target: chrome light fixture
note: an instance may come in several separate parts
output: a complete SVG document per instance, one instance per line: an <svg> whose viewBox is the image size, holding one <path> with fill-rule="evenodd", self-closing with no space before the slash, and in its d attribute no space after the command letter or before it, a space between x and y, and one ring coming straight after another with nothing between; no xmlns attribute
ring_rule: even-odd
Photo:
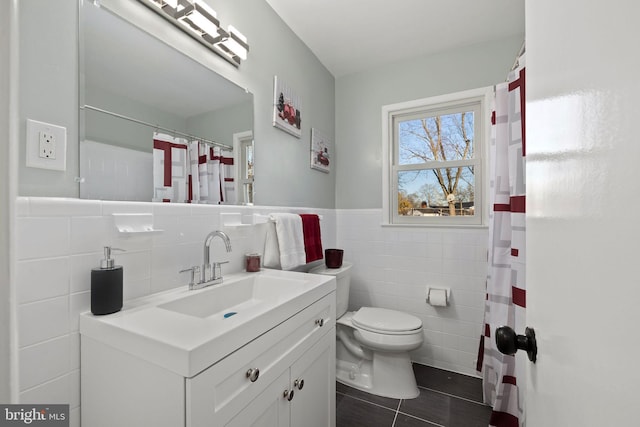
<svg viewBox="0 0 640 427"><path fill-rule="evenodd" d="M150 3L154 5L162 10L167 14L171 16L175 15L176 9L177 9L179 0L150 0Z"/></svg>
<svg viewBox="0 0 640 427"><path fill-rule="evenodd" d="M246 37L230 24L228 33L220 27L220 23L214 10L201 0L138 0L203 44L220 56L237 67L239 66L242 60L246 60L249 47Z"/></svg>
<svg viewBox="0 0 640 427"><path fill-rule="evenodd" d="M238 56L242 60L246 60L249 47L247 43L247 38L234 27L231 25L229 25L228 30L229 37L225 40L220 43L225 48L234 55Z"/></svg>
<svg viewBox="0 0 640 427"><path fill-rule="evenodd" d="M184 27L194 32L212 44L218 43L223 39L223 35L219 35L220 22L218 21L216 12L204 3L194 0L190 1L183 1L180 8L176 12L174 16Z"/></svg>

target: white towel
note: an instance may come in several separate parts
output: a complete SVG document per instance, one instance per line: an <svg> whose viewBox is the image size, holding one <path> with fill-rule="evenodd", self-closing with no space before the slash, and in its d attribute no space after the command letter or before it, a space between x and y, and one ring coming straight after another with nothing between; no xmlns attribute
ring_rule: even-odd
<svg viewBox="0 0 640 427"><path fill-rule="evenodd" d="M273 222L269 224L265 241L264 262L265 267L287 270L297 267L306 263L306 257L302 225L302 220L300 215L294 214L281 213L270 215Z"/></svg>

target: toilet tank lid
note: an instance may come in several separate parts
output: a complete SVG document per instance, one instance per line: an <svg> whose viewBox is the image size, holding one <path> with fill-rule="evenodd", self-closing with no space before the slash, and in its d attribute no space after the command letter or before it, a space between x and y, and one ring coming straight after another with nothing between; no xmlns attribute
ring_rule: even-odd
<svg viewBox="0 0 640 427"><path fill-rule="evenodd" d="M343 262L342 266L338 268L329 268L323 264L319 266L315 267L309 271L309 273L316 274L327 275L331 275L339 277L346 272L351 268L352 264L347 262Z"/></svg>
<svg viewBox="0 0 640 427"><path fill-rule="evenodd" d="M357 326L367 330L385 332L398 332L419 330L422 326L422 321L417 317L403 312L381 308L367 307L362 307L352 316L352 323Z"/></svg>

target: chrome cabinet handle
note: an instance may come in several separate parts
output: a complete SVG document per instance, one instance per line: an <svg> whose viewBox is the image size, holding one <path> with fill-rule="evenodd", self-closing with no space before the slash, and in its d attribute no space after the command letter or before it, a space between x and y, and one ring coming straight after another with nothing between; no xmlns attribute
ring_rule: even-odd
<svg viewBox="0 0 640 427"><path fill-rule="evenodd" d="M257 368L251 368L246 373L246 377L252 382L256 382L259 377L259 369Z"/></svg>
<svg viewBox="0 0 640 427"><path fill-rule="evenodd" d="M304 386L304 379L296 379L294 382L294 387L297 387L300 391Z"/></svg>
<svg viewBox="0 0 640 427"><path fill-rule="evenodd" d="M293 399L294 395L294 390L292 389L290 390L285 390L283 394L283 397L290 401Z"/></svg>
<svg viewBox="0 0 640 427"><path fill-rule="evenodd" d="M322 327L324 324L324 319L322 318L315 320L315 324L319 326L320 327Z"/></svg>

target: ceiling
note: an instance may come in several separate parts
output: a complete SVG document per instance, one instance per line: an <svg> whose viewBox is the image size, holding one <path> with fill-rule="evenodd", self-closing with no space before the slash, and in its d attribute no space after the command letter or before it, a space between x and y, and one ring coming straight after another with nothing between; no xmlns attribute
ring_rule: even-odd
<svg viewBox="0 0 640 427"><path fill-rule="evenodd" d="M287 25L293 30L335 77L342 76L417 56L423 56L468 45L519 35L524 36L524 0L316 0L266 0Z"/></svg>

